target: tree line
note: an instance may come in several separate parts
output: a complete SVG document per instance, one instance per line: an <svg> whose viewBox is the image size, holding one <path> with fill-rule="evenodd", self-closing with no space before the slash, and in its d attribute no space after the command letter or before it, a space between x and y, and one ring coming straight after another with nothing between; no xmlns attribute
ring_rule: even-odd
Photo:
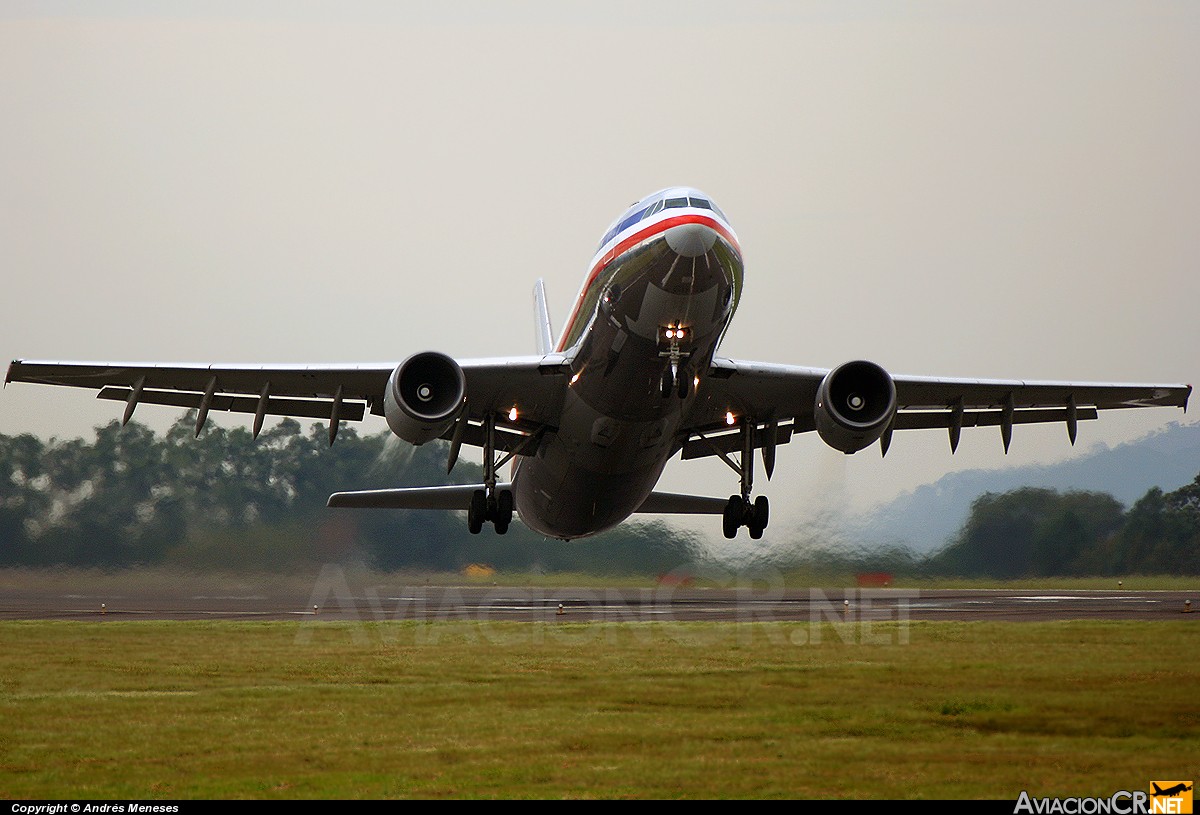
<svg viewBox="0 0 1200 815"><path fill-rule="evenodd" d="M924 565L933 573L993 577L1001 579L1034 576L1156 574L1200 575L1200 475L1191 483L1169 493L1153 487L1128 510L1109 494L1094 492L1061 492L1042 488L1024 488L1002 493L985 493L973 502L969 516L955 538Z"/></svg>
<svg viewBox="0 0 1200 815"><path fill-rule="evenodd" d="M224 428L212 422L194 438L195 412L182 415L163 436L136 422L97 427L93 443L78 439L44 441L32 435L0 436L0 565L120 568L141 565L170 565L190 568L288 571L314 563L345 562L386 570L405 569L458 570L478 561L502 569L659 574L700 558L697 541L660 523L625 525L604 535L569 543L547 540L516 523L505 536L468 534L461 514L433 511L327 509L327 495L342 489L371 489L444 483L483 483L482 468L461 459L446 477L447 447L441 442L413 448L385 432L366 436L344 426L331 447L325 425L315 422L306 435L297 421L286 418L254 439L246 428Z"/></svg>
<svg viewBox="0 0 1200 815"><path fill-rule="evenodd" d="M628 523L603 535L569 543L547 540L516 523L505 536L467 534L459 513L376 510L330 510L324 504L332 491L444 483L481 483L482 467L460 460L447 480L447 448L440 442L412 448L387 434L363 435L344 427L335 446L328 445L326 427L316 422L306 434L295 420L285 419L254 439L246 428L225 428L212 423L194 439L194 414L184 414L161 436L137 422L96 427L95 439L42 440L32 435L0 436L0 566L77 566L111 568L161 564L192 568L288 571L315 563L351 562L378 569L458 570L477 562L508 570L580 571L593 573L660 574L707 559L701 542L662 523ZM1169 493L1153 488L1128 510L1109 494L1028 488L979 496L958 535L941 550L922 558L903 548L868 551L810 551L807 556L846 570L1010 578L1065 575L1200 574L1200 474L1193 483Z"/></svg>

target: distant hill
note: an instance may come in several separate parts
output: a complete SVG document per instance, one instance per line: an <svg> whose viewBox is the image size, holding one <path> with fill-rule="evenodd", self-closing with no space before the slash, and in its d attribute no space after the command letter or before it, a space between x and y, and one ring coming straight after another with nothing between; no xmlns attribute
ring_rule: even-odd
<svg viewBox="0 0 1200 815"><path fill-rule="evenodd" d="M987 492L1000 493L1027 486L1050 488L1062 492L1076 490L1108 493L1128 507L1154 486L1169 492L1191 482L1200 471L1200 424L1171 424L1165 429L1138 440L1110 448L1101 448L1077 458L1056 464L996 470L970 470L950 473L933 483L904 494L868 514L855 534L864 544L901 544L921 553L938 548L960 529L975 498Z"/></svg>

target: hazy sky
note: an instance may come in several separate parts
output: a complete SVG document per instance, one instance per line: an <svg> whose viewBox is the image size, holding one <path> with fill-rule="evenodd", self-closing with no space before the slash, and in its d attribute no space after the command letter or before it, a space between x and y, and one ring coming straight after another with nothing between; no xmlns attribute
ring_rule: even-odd
<svg viewBox="0 0 1200 815"><path fill-rule="evenodd" d="M391 362L428 347L464 357L532 353L531 285L543 275L558 330L603 228L632 200L669 184L695 185L712 195L733 221L747 260L746 293L721 352L731 357L829 367L862 356L904 374L1200 384L1200 4L1193 2L659 2L38 3L9 0L0 7L0 356L11 358L243 362ZM817 497L868 505L957 468L1050 461L1197 416L1166 409L1106 415L1083 426L1074 452L1062 428L1018 428L1007 460L996 429L967 430L953 459L943 433L900 433L883 462L876 447L847 458L807 435L782 450L772 485L773 527L802 523ZM85 437L121 411L86 392L16 384L0 392L0 432ZM726 495L736 490L736 477L718 462L671 463L663 486ZM144 405L137 419L164 428L177 412Z"/></svg>

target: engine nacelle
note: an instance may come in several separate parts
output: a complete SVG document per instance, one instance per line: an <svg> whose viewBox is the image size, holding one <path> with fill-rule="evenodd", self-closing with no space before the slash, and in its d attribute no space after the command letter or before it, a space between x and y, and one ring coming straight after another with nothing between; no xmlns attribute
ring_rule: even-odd
<svg viewBox="0 0 1200 815"><path fill-rule="evenodd" d="M829 446L848 454L861 450L878 440L889 425L897 409L895 384L891 376L877 364L861 360L846 363L828 373L818 388L815 405L815 424L819 435Z"/></svg>
<svg viewBox="0 0 1200 815"><path fill-rule="evenodd" d="M439 437L452 425L458 415L464 399L466 383L464 372L455 360L441 353L429 351L414 354L397 366L389 378L384 399L384 414L389 427L394 434L407 442L418 445Z"/></svg>

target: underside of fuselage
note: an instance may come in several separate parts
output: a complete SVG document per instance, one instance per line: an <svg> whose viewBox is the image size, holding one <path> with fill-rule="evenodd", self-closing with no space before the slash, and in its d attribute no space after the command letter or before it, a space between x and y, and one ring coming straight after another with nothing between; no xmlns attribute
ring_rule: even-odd
<svg viewBox="0 0 1200 815"><path fill-rule="evenodd" d="M699 222L672 227L629 249L597 270L581 296L581 308L564 334L573 373L558 427L543 440L536 454L521 459L512 477L516 510L526 525L547 536L565 539L583 537L613 527L637 510L650 492L679 444L678 430L708 368L740 295L742 268L738 249L713 229Z"/></svg>

